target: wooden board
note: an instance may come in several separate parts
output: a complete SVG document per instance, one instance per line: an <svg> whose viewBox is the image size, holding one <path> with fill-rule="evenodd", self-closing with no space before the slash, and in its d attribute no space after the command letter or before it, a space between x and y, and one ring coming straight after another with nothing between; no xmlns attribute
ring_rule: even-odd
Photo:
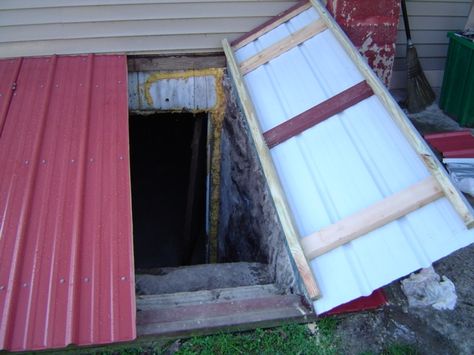
<svg viewBox="0 0 474 355"><path fill-rule="evenodd" d="M308 260L373 231L378 238L371 240L380 247L387 241L382 238L397 239L395 234L386 234L381 227L436 200L445 195L462 219L452 218L452 225L466 233L461 221L468 227L474 226L473 210L454 186L439 162L409 120L362 58L341 29L319 2L311 0L314 9L307 10L308 18L303 21L302 17L290 22L298 27L306 26L282 39L276 32L266 34L277 42L262 50L255 46L246 46L253 56L240 62L240 72L230 47L225 49L231 73L234 78L262 164L267 164L274 169L272 155L284 178L285 190L277 193L285 198L284 191L288 192L295 209L290 211L287 203L280 205L279 214L293 218L293 213L298 213L298 226L306 233L315 233L301 241ZM325 105L338 98L330 98L321 105L328 82L339 88L330 92L343 94L345 88L365 82L366 94L372 93L376 96L362 102L352 111L347 110L348 119L356 120L360 117L370 129L383 119L384 129L391 130L400 145L399 153L408 155L415 165L402 166L411 178L407 180L417 184L366 209L358 210L407 184L397 181L391 170L384 168L383 178L390 179L391 188L377 186L379 194L370 195L373 191L369 188L365 192L365 181L370 178L359 171L357 155L360 155L366 168L385 166L390 155L384 156L386 143L390 136L376 136L360 131L361 136L346 142L344 132L333 137L344 141L351 156L345 160L356 171L360 190L352 201L336 200L339 204L351 203L340 210L334 205L322 224L310 201L319 197L320 191L336 191L346 171L332 171L332 160L345 151L340 149L328 159L318 161L314 157L319 155L314 149L324 149L322 141L312 143L317 135L303 135L296 141L281 146L270 156L268 150L260 146L260 127L242 77L266 62L267 70L260 69L244 78L251 87L258 110L262 113L261 122L269 130L264 135L271 148L328 117L324 111L335 114L337 105ZM322 312L361 295L360 288L354 287L341 296L339 284L326 275L352 272L350 266L344 263L345 253L335 254L340 260L336 263L327 258L315 260L310 266L321 279L321 286L324 292L323 298L315 301L316 312ZM375 280L376 288L401 276L394 268L382 276L371 272L371 260L364 260L364 272ZM300 34L321 21L328 30L309 41L312 36ZM309 69L316 77L307 78L301 69L296 76L286 70L291 66L303 67L306 63L311 64ZM297 177L304 164L309 165L313 164L303 186ZM447 253L455 248L447 230L438 236L444 239ZM278 177L265 174L270 187L277 186L282 191ZM338 212L343 216L353 212L357 213L323 229L319 229L337 218ZM381 149L366 159L362 150L370 148L375 150L379 144ZM326 185L318 178L323 169L327 169ZM414 218L417 230L421 232L425 228L418 218ZM318 133L327 128L326 137L331 134L329 121ZM466 234L459 236L464 246L469 240ZM414 261L408 266L414 270L420 265ZM347 108L351 107L353 95L348 96ZM313 149L298 152L304 144ZM313 88L318 90L315 94L323 95L319 100L312 93ZM428 243L432 240L431 236L423 235L424 241ZM379 257L379 265L385 264L386 257ZM426 209L418 213L422 216L433 210ZM318 206L323 209L327 201L323 199ZM289 240L299 234L291 230ZM428 171L432 176L423 182L419 178L429 176ZM438 220L437 225L440 231L444 226ZM245 110L246 101L251 105L250 110ZM395 258L387 262L398 263L400 259ZM340 71L337 65L343 66L347 71ZM330 138L323 142L330 145ZM434 215L442 217L438 210ZM318 66L320 60L323 70ZM292 154L296 155L294 163Z"/></svg>
<svg viewBox="0 0 474 355"><path fill-rule="evenodd" d="M291 35L288 36L260 52L254 56L249 58L241 63L240 68L242 75L244 75L254 70L260 66L284 53L302 43L312 37L325 30L326 26L323 21L317 20Z"/></svg>
<svg viewBox="0 0 474 355"><path fill-rule="evenodd" d="M137 312L137 332L139 336L151 335L170 336L177 336L215 333L217 331L221 332L227 330L244 330L274 326L290 321L307 321L312 318L311 310L300 295L274 295L270 296L246 299L236 299L217 302L206 302L199 304L182 305L171 307L152 309L147 309ZM140 301L138 301L138 309L140 309Z"/></svg>
<svg viewBox="0 0 474 355"><path fill-rule="evenodd" d="M264 140L253 105L244 83L232 50L227 40L223 40L222 44L227 58L229 70L239 96L241 105L249 126L250 132L258 154L262 168L268 184L288 245L291 254L294 260L310 298L313 299L320 297L320 292L313 274L299 242L300 236L295 226L287 201L271 158L270 153Z"/></svg>
<svg viewBox="0 0 474 355"><path fill-rule="evenodd" d="M281 295L281 291L274 283L246 286L222 288L189 292L182 292L148 295L137 295L137 311L164 309L179 306L188 306L193 304L218 303L248 299L252 299L268 297L277 295Z"/></svg>
<svg viewBox="0 0 474 355"><path fill-rule="evenodd" d="M474 219L471 208L466 200L459 191L453 184L446 172L431 150L423 139L413 126L399 106L368 65L362 58L360 54L329 13L316 0L310 0L316 10L319 14L321 19L332 32L359 70L387 110L405 137L415 150L430 172L437 180L445 194L453 206L468 228L474 227Z"/></svg>
<svg viewBox="0 0 474 355"><path fill-rule="evenodd" d="M373 93L372 89L363 81L340 93L304 112L288 120L264 133L264 137L269 148L273 148L277 145L315 125L341 112L359 102L371 96Z"/></svg>
<svg viewBox="0 0 474 355"><path fill-rule="evenodd" d="M241 48L259 37L275 28L289 20L312 6L307 0L302 0L292 7L259 26L252 31L240 37L232 42L231 45L234 50Z"/></svg>
<svg viewBox="0 0 474 355"><path fill-rule="evenodd" d="M127 60L128 68L128 72L161 71L193 70L213 68L225 68L225 56L222 54L196 54L194 55L165 55L149 57L151 56L129 56Z"/></svg>
<svg viewBox="0 0 474 355"><path fill-rule="evenodd" d="M434 201L443 196L443 192L437 182L432 176L428 178L371 206L318 231L303 239L301 243L307 257L312 259L347 243L353 240L402 217Z"/></svg>

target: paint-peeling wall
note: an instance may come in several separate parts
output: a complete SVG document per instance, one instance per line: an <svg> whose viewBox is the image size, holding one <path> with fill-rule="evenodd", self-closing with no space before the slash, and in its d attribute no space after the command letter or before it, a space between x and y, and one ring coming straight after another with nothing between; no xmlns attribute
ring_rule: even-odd
<svg viewBox="0 0 474 355"><path fill-rule="evenodd" d="M400 12L400 0L382 0L378 1L364 0L329 0L327 6L329 10L363 56L367 59L368 63L374 70L382 81L388 86L390 82L395 56L395 45L397 33L397 28Z"/></svg>
<svg viewBox="0 0 474 355"><path fill-rule="evenodd" d="M327 6L346 33L362 53L381 79L392 88L406 88L407 75L406 70L406 37L399 7L400 0L383 0L379 1L361 0L329 0ZM412 37L417 49L419 59L426 76L433 87L441 87L448 46L447 32L461 30L465 25L472 0L438 0L434 1L420 0L408 0L407 7Z"/></svg>

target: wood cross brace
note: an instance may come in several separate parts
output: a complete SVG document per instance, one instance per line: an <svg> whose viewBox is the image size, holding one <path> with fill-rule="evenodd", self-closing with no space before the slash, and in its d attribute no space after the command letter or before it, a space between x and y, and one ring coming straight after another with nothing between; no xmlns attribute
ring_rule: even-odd
<svg viewBox="0 0 474 355"><path fill-rule="evenodd" d="M431 176L370 206L316 232L306 237L302 238L301 242L304 253L308 259L313 259L370 232L402 217L440 198L444 195L442 190L436 179Z"/></svg>

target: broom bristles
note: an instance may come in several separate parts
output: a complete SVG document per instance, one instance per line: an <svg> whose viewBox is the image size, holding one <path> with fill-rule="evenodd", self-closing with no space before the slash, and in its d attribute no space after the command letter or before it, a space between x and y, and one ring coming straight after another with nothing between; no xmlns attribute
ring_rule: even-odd
<svg viewBox="0 0 474 355"><path fill-rule="evenodd" d="M420 112L433 103L435 99L435 95L423 71L419 61L416 49L410 42L407 48L407 70L408 74L407 89L407 96L406 105L409 112L414 113Z"/></svg>

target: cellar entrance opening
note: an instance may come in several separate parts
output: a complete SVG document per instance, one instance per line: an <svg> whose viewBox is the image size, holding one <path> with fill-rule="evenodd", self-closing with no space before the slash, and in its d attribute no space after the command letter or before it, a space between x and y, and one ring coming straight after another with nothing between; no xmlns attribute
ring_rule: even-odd
<svg viewBox="0 0 474 355"><path fill-rule="evenodd" d="M132 200L135 270L146 270L163 267L174 267L207 263L206 202L206 194L207 158L206 154L207 138L207 115L186 113L157 113L146 115L130 115L130 132Z"/></svg>

